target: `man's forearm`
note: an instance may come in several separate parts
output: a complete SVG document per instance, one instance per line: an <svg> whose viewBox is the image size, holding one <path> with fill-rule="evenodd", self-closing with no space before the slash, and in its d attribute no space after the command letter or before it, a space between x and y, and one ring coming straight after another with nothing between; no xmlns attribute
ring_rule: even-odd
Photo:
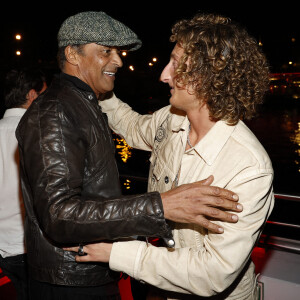
<svg viewBox="0 0 300 300"><path fill-rule="evenodd" d="M81 200L76 201L72 199L54 207L50 208L51 214L48 221L44 222L44 229L51 239L59 243L87 243L102 240L113 240L121 238L127 238L134 235L143 236L153 236L168 239L172 237L171 231L168 226L164 218L162 204L158 193L148 193L146 194L122 197L116 199L97 201L85 199L83 203Z"/></svg>

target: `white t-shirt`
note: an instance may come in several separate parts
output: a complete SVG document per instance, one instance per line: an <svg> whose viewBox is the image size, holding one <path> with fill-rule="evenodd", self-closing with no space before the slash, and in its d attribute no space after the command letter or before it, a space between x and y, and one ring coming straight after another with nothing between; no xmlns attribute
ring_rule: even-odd
<svg viewBox="0 0 300 300"><path fill-rule="evenodd" d="M26 111L26 109L20 108L13 108L5 111L4 117L0 121L0 253L3 257L7 257L25 253L24 238L24 206L21 192L19 176L19 166L18 143L15 135L15 131L21 118Z"/></svg>

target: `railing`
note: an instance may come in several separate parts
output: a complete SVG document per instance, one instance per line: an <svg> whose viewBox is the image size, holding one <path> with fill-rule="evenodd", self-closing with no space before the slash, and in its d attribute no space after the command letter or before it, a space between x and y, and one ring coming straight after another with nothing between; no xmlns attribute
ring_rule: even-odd
<svg viewBox="0 0 300 300"><path fill-rule="evenodd" d="M300 196L292 195L283 194L279 194L275 193L275 198L280 199L291 201L300 201Z"/></svg>
<svg viewBox="0 0 300 300"><path fill-rule="evenodd" d="M278 199L289 201L292 201L299 202L299 206L300 204L300 196L292 195L280 194L276 194L275 192L275 198ZM292 224L281 222L271 221L267 221L267 223L272 225L276 225L280 226L293 228L300 229L300 225L296 224Z"/></svg>
<svg viewBox="0 0 300 300"><path fill-rule="evenodd" d="M268 220L267 225L281 228L286 229L290 228L291 230L295 230L295 232L298 232L298 239L281 237L280 236L272 235L272 230L270 230L271 234L267 234L263 233L258 243L258 246L266 248L273 248L296 253L300 254L300 240L299 242L300 234L300 224L293 224L284 222L280 222ZM275 194L275 199L279 199L285 201L292 201L300 205L300 196L291 195L283 194Z"/></svg>

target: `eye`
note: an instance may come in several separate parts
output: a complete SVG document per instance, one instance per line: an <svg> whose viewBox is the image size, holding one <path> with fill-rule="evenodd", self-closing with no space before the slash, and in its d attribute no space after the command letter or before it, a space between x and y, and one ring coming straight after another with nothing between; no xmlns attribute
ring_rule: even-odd
<svg viewBox="0 0 300 300"><path fill-rule="evenodd" d="M109 55L111 53L111 49L104 49L101 51L105 54Z"/></svg>
<svg viewBox="0 0 300 300"><path fill-rule="evenodd" d="M121 50L120 50L116 48L112 48L106 47L108 48L102 48L101 51L102 55L103 55L107 57L109 56L114 52L120 56L121 54Z"/></svg>
<svg viewBox="0 0 300 300"><path fill-rule="evenodd" d="M106 57L110 56L112 49L109 47L103 47L99 49L100 52L98 53L102 53L100 54Z"/></svg>
<svg viewBox="0 0 300 300"><path fill-rule="evenodd" d="M173 68L176 69L177 69L178 65L178 61L177 60L173 60L172 63Z"/></svg>

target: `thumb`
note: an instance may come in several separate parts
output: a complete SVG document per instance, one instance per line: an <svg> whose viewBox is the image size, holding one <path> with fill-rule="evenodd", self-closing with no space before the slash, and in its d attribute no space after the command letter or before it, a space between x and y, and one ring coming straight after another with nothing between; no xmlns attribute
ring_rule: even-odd
<svg viewBox="0 0 300 300"><path fill-rule="evenodd" d="M208 186L212 184L214 179L213 175L210 175L209 177L201 181L202 186L203 185L207 185Z"/></svg>

